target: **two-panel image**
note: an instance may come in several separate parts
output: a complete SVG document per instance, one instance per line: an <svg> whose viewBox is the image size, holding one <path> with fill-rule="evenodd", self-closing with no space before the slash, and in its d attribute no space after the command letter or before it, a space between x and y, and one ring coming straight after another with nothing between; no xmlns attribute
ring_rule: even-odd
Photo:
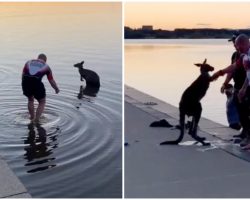
<svg viewBox="0 0 250 200"><path fill-rule="evenodd" d="M104 2L86 2L0 2L0 193L0 198L184 198L249 198L250 158L250 31L249 15L250 2L176 2L172 1L160 2L128 2L124 1Z"/></svg>

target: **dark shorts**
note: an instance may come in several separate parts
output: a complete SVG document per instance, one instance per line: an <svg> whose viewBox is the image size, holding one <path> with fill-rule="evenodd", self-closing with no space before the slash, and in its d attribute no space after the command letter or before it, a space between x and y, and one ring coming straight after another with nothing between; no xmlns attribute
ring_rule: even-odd
<svg viewBox="0 0 250 200"><path fill-rule="evenodd" d="M40 100L46 97L46 94L44 85L41 80L34 77L23 77L22 82L22 87L23 93L27 98L33 97L39 101Z"/></svg>

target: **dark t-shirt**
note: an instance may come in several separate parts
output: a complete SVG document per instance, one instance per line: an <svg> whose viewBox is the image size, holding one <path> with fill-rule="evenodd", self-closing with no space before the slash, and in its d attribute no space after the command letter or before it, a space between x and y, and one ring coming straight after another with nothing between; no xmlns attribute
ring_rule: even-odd
<svg viewBox="0 0 250 200"><path fill-rule="evenodd" d="M237 67L234 73L233 72L234 87L236 90L240 90L244 83L246 76L246 72L243 65L243 59L244 55L240 54L239 52L235 51L232 56L231 58L231 62L233 63L235 62L237 63Z"/></svg>

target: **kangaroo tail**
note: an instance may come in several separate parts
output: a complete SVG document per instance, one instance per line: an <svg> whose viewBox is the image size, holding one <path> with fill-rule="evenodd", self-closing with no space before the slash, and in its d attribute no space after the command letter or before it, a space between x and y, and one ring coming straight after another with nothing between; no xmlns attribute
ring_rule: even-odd
<svg viewBox="0 0 250 200"><path fill-rule="evenodd" d="M178 145L179 143L179 141L175 140L177 141L169 141L161 142L160 145Z"/></svg>
<svg viewBox="0 0 250 200"><path fill-rule="evenodd" d="M180 113L180 127L181 131L180 129L180 134L177 140L171 141L165 141L160 143L160 145L177 145L183 140L185 128L185 113L184 115L181 111Z"/></svg>
<svg viewBox="0 0 250 200"><path fill-rule="evenodd" d="M184 130L182 135L182 133L181 133L177 140L171 141L165 141L160 143L160 145L177 145L182 141L184 134Z"/></svg>

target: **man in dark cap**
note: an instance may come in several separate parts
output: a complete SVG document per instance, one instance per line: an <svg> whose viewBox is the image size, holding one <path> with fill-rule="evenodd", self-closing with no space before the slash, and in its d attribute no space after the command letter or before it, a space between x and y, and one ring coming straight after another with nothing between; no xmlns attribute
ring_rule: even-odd
<svg viewBox="0 0 250 200"><path fill-rule="evenodd" d="M244 125L244 115L241 114L241 109L239 101L237 97L238 93L242 86L246 77L246 73L243 66L241 66L234 71L230 73L228 73L224 82L222 85L221 89L221 93L224 93L226 88L227 88L229 83L233 78L234 82L233 95L228 99L227 108L228 112L227 113L235 116L227 116L228 119L234 119L233 121L229 122L231 128L240 129L240 127L238 119L238 115L241 115L239 116L241 123L243 122ZM231 64L232 64L237 61L240 57L240 53L237 49L235 43L236 38L241 34L237 32L227 41L232 42L236 50L232 55L231 58ZM242 134L236 135L237 136L243 138L245 137L245 133L244 126L243 124L243 129L241 133ZM230 109L235 107L236 105L236 111L234 108L234 112L231 112Z"/></svg>

